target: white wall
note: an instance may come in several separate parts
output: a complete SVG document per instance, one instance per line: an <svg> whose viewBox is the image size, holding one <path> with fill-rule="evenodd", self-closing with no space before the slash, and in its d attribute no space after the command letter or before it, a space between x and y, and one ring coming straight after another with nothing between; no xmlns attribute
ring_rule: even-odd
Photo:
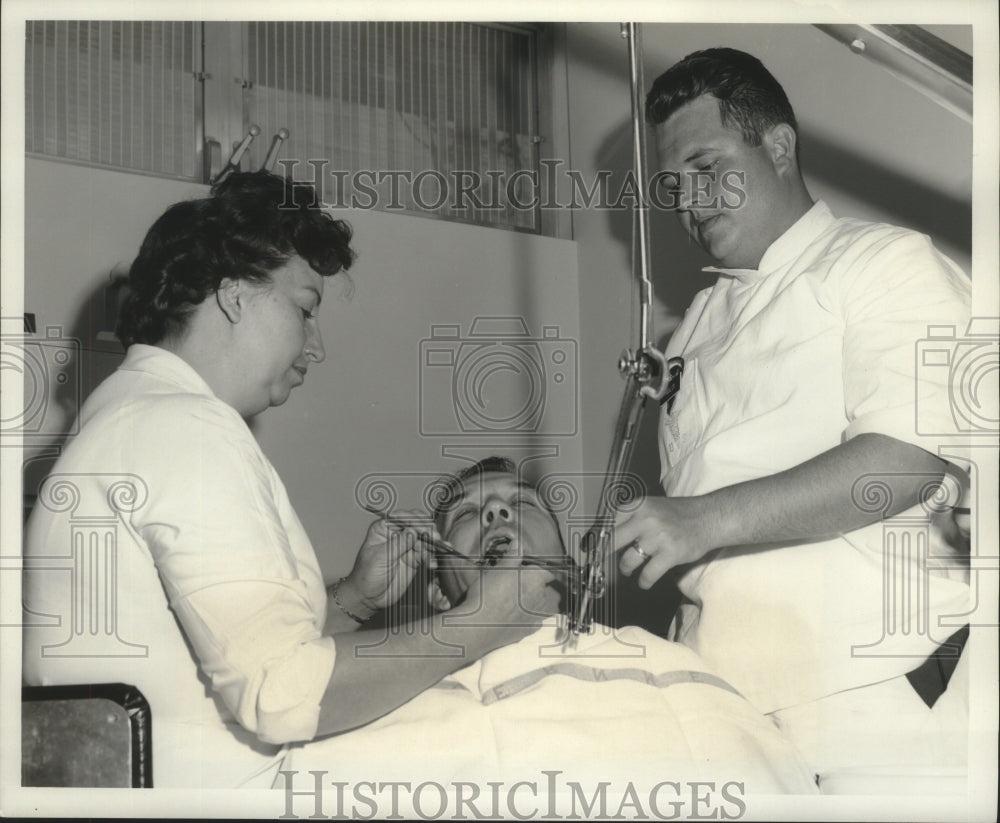
<svg viewBox="0 0 1000 823"><path fill-rule="evenodd" d="M310 370L307 383L282 407L268 411L254 422L255 433L284 480L328 576L347 573L371 517L357 506L354 488L363 477L377 473L397 489L397 505L420 509L423 488L441 472L462 467L463 459L442 456L444 447L468 459L499 451L523 459L543 452L550 457L531 466L539 473L580 471L580 440L574 436L578 403L575 342L579 334L576 244L570 242L410 216L353 212L342 214L354 227L358 259L352 270L353 295L330 286L320 315L328 359ZM123 355L115 346L94 342L103 316L103 287L112 268L130 263L149 225L172 201L204 194L204 186L29 158L26 170L25 311L35 313L39 333L54 325L83 343L82 396L115 368ZM434 389L423 417L434 435L421 435L421 341L431 337L433 324L454 324L465 337L475 316L510 316L524 319L530 338L541 338L544 326L557 329L557 340L538 339L538 351L548 358L541 386L527 387L508 371L488 378L489 405L473 423L489 425L488 416L518 410L496 404L498 389L526 399L525 391L543 391L540 430L556 433L552 438L513 438L501 432L480 436L460 434L445 368L433 372ZM29 494L50 461L40 460L27 468L25 486ZM447 342L460 362L476 353ZM549 356L565 351L568 362L557 367ZM66 417L73 409L73 402L51 410ZM478 349L484 367L496 356Z"/></svg>
<svg viewBox="0 0 1000 823"><path fill-rule="evenodd" d="M371 474L391 484L399 496L396 505L421 509L424 491L440 472L459 468L468 460L499 452L523 459L539 453L551 456L529 467L537 473L579 473L582 461L576 416L578 404L575 344L579 336L576 244L512 232L372 212L351 215L359 258L351 273L355 292L347 299L330 289L321 314L327 360L310 371L306 384L283 406L259 417L258 437L275 464L327 568L345 574L371 517L355 506L358 482ZM539 439L475 432L500 414L513 414L521 407L506 405L496 392L527 401L530 392L512 372L488 373L491 364L510 365L494 336L484 337L481 348L472 344L468 332L475 317L521 317L546 364L541 393L542 429L555 435ZM466 421L474 427L462 435L455 406L476 412L475 400L450 382L464 363L472 363L468 377L485 379L487 409ZM426 354L435 326L457 325L465 344L447 340L437 349L454 352L456 367L426 365ZM543 326L557 329L558 339L542 340ZM557 366L550 355L566 352L566 364Z"/></svg>
<svg viewBox="0 0 1000 823"><path fill-rule="evenodd" d="M25 165L24 224L24 274L6 270L5 277L24 276L24 312L34 314L38 339L64 341L68 351L78 352L61 372L67 379L61 383L59 370L54 369L38 382L25 381L25 408L31 408L31 393L46 392L44 418L24 425L40 434L25 441L24 494L29 502L53 460L49 457L58 446L60 433L74 431L74 418L84 397L121 363L122 349L116 342L99 340L98 335L113 330L105 309L105 291L113 273L126 269L135 256L147 228L171 202L200 194L204 187L175 180L103 170L78 165L27 158Z"/></svg>

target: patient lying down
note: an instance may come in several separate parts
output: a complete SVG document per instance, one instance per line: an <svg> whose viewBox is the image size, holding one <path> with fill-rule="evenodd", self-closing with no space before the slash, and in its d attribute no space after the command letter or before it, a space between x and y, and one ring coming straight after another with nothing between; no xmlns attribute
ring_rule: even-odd
<svg viewBox="0 0 1000 823"><path fill-rule="evenodd" d="M335 780L507 782L529 781L544 787L558 771L562 787L574 781L589 793L604 783L608 790L649 792L657 787L699 781L742 794L817 793L814 778L790 742L727 683L712 673L693 651L635 627L612 629L600 626L570 648L562 643L558 616L552 616L532 635L469 664L389 714L355 731L292 747L283 768L292 774L325 769ZM565 555L558 524L533 487L520 481L510 461L489 457L454 479L454 492L436 515L440 532L465 558L441 558L428 595L439 610L458 605L477 574L550 575L552 586L560 586L559 575L523 558L558 560ZM461 654L463 650L440 644L441 655Z"/></svg>

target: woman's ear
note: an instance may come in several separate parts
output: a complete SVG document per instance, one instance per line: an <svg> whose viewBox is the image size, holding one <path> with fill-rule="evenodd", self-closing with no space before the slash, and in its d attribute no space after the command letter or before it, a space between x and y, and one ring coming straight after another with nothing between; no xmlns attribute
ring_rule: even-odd
<svg viewBox="0 0 1000 823"><path fill-rule="evenodd" d="M242 316L242 312L245 296L242 279L224 278L216 292L216 302L223 313L231 323L239 323Z"/></svg>
<svg viewBox="0 0 1000 823"><path fill-rule="evenodd" d="M435 575L428 583L427 590L428 601L435 610L439 612L447 611L452 608L452 604L443 592Z"/></svg>

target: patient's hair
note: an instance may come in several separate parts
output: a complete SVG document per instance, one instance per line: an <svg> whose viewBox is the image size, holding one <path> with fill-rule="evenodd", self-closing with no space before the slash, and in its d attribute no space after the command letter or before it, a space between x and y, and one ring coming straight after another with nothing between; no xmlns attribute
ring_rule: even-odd
<svg viewBox="0 0 1000 823"><path fill-rule="evenodd" d="M175 203L150 227L129 272L126 298L116 332L124 347L136 343L157 344L163 339L182 334L193 309L217 291L224 279L241 279L260 284L270 283L271 273L295 256L301 256L318 275L331 276L351 267L355 256L350 246L352 232L349 225L322 210L314 187L266 171L233 173L212 188L208 197Z"/></svg>
<svg viewBox="0 0 1000 823"><path fill-rule="evenodd" d="M781 85L755 56L730 48L712 48L691 53L656 78L646 97L646 120L651 125L663 124L681 107L708 93L718 100L721 123L727 126L736 125L742 132L745 144L760 147L763 134L775 125L786 123L799 132L794 112Z"/></svg>

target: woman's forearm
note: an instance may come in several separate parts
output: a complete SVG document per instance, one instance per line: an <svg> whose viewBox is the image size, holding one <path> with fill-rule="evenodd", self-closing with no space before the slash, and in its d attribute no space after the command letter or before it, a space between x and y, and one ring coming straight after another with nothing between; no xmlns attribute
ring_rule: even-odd
<svg viewBox="0 0 1000 823"><path fill-rule="evenodd" d="M446 624L446 613L413 624L404 631L366 629L335 635L336 662L321 705L318 736L345 731L368 723L396 708L453 672L476 660L489 651L519 639L537 628L537 624L525 622L521 627L511 626L488 627Z"/></svg>
<svg viewBox="0 0 1000 823"><path fill-rule="evenodd" d="M451 610L407 625L404 630L364 629L334 635L337 658L321 704L318 735L344 731L366 724L403 704L447 675L475 661L488 652L521 639L536 631L545 616L558 612L561 592L553 576L546 570L518 568L494 569L482 574L461 603Z"/></svg>

